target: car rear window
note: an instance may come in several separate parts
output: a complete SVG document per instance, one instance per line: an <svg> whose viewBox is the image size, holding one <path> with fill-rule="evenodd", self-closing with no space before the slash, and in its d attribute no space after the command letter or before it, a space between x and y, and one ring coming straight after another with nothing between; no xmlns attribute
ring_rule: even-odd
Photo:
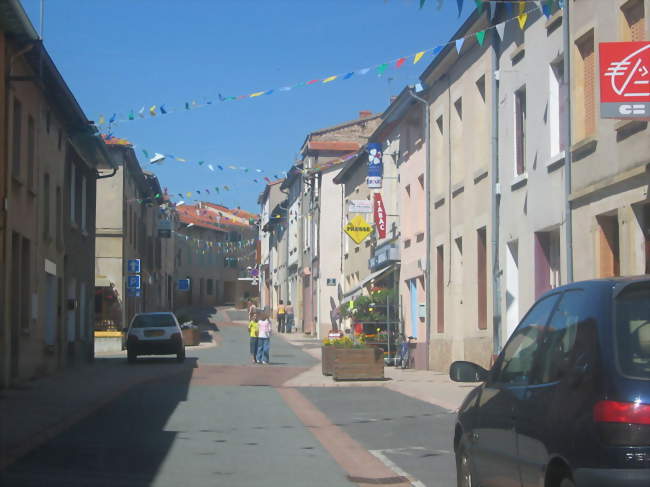
<svg viewBox="0 0 650 487"><path fill-rule="evenodd" d="M650 380L650 282L629 285L617 298L615 305L616 329L616 341L618 360L621 371L625 376Z"/></svg>
<svg viewBox="0 0 650 487"><path fill-rule="evenodd" d="M161 314L159 315L140 315L135 317L132 324L132 328L164 327L171 327L176 326L175 320L172 315L168 314Z"/></svg>

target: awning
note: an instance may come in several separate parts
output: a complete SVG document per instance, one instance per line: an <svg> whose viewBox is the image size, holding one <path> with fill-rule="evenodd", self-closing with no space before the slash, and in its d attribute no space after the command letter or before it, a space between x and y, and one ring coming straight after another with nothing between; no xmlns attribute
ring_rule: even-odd
<svg viewBox="0 0 650 487"><path fill-rule="evenodd" d="M342 301L343 303L349 301L358 297L362 294L363 288L368 283L382 275L394 269L396 265L391 265L372 273L365 278L354 288L348 292L344 293Z"/></svg>

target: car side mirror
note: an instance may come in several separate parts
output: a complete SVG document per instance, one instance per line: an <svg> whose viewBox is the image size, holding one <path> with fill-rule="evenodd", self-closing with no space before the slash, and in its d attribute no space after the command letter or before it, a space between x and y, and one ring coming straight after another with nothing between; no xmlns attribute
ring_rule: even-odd
<svg viewBox="0 0 650 487"><path fill-rule="evenodd" d="M482 367L471 362L463 361L455 361L450 365L449 374L451 380L457 382L483 382L487 380L488 375L488 371Z"/></svg>

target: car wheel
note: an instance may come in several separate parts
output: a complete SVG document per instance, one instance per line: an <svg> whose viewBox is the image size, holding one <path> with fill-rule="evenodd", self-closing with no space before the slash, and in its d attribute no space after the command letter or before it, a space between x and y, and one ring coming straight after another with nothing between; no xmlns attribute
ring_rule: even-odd
<svg viewBox="0 0 650 487"><path fill-rule="evenodd" d="M183 362L184 362L186 356L184 348L183 350L177 353L177 361L182 363Z"/></svg>
<svg viewBox="0 0 650 487"><path fill-rule="evenodd" d="M461 446L458 450L456 454L457 485L459 487L471 487L475 485L473 482L473 471L471 459L465 448Z"/></svg>
<svg viewBox="0 0 650 487"><path fill-rule="evenodd" d="M127 349L127 361L132 364L136 362L137 358L137 354L134 351L130 350Z"/></svg>
<svg viewBox="0 0 650 487"><path fill-rule="evenodd" d="M567 476L565 476L561 481L559 485L559 487L575 487L575 484L571 478Z"/></svg>

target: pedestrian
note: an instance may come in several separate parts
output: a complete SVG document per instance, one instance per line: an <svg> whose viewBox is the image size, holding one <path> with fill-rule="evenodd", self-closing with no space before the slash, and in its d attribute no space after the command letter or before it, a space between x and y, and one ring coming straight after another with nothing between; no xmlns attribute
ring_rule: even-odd
<svg viewBox="0 0 650 487"><path fill-rule="evenodd" d="M256 313L252 313L248 326L250 347L250 353L252 356L254 363L258 363L257 362L258 340L259 328L258 318Z"/></svg>
<svg viewBox="0 0 650 487"><path fill-rule="evenodd" d="M285 319L286 309L284 305L283 300L280 300L279 303L277 311L278 329L278 333L283 333L285 328Z"/></svg>
<svg viewBox="0 0 650 487"><path fill-rule="evenodd" d="M256 307L252 300L249 300L248 303L248 310L249 320L252 320L253 315L256 313Z"/></svg>
<svg viewBox="0 0 650 487"><path fill-rule="evenodd" d="M259 325L257 349L257 363L269 364L269 357L270 339L272 332L272 325L268 315L263 315L261 320L259 321Z"/></svg>
<svg viewBox="0 0 650 487"><path fill-rule="evenodd" d="M294 323L294 312L293 307L291 303L291 301L288 301L285 309L286 313L285 322L285 329L286 333L291 333Z"/></svg>

